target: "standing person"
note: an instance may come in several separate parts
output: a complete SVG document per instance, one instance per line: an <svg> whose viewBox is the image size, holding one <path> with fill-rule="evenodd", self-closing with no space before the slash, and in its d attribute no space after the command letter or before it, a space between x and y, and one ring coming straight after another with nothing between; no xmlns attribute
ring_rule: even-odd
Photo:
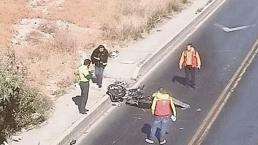
<svg viewBox="0 0 258 145"><path fill-rule="evenodd" d="M172 98L167 91L162 88L159 89L159 90L152 95L152 97L154 97L151 108L152 112L152 113L154 116L154 121L152 125L151 132L148 138L145 139L146 142L152 144L154 143L154 138L158 127L160 127L160 136L159 140L161 145L165 144L167 142L165 138L164 137L169 127L169 122L171 117L172 121L176 121L176 111Z"/></svg>
<svg viewBox="0 0 258 145"><path fill-rule="evenodd" d="M88 110L85 108L87 103L89 90L89 81L91 78L92 77L90 71L89 72L89 67L91 62L90 59L85 59L83 65L82 64L79 68L79 83L81 90L81 102L79 106L79 112L83 114L87 114L86 113Z"/></svg>
<svg viewBox="0 0 258 145"><path fill-rule="evenodd" d="M183 51L179 62L179 69L182 69L184 66L185 72L185 84L187 87L190 86L194 88L195 88L195 74L196 68L200 69L201 65L201 62L199 54L192 45L193 44L188 44L186 50Z"/></svg>
<svg viewBox="0 0 258 145"><path fill-rule="evenodd" d="M106 68L108 57L108 52L106 48L102 45L99 45L93 52L91 56L92 63L95 65L95 75L97 80L97 84L100 89L102 86L103 74L105 66Z"/></svg>

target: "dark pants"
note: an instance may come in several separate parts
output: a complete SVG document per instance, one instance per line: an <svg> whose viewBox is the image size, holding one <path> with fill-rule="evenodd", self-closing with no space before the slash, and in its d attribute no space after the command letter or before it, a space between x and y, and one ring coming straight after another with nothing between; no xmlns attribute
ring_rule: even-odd
<svg viewBox="0 0 258 145"><path fill-rule="evenodd" d="M96 81L98 82L96 82L99 87L103 86L102 85L103 76L104 68L102 67L95 66L95 71Z"/></svg>
<svg viewBox="0 0 258 145"><path fill-rule="evenodd" d="M185 67L185 85L188 86L195 86L195 72L196 68L188 65L186 66Z"/></svg>
<svg viewBox="0 0 258 145"><path fill-rule="evenodd" d="M151 130L151 132L149 136L149 139L153 140L155 136L157 129L160 128L160 132L159 141L163 141L165 139L165 135L169 128L170 117L168 116L155 116L155 118L152 125Z"/></svg>
<svg viewBox="0 0 258 145"><path fill-rule="evenodd" d="M89 82L81 82L79 83L81 90L81 102L79 108L80 113L85 113L86 109L86 107L85 109L87 103L89 90Z"/></svg>

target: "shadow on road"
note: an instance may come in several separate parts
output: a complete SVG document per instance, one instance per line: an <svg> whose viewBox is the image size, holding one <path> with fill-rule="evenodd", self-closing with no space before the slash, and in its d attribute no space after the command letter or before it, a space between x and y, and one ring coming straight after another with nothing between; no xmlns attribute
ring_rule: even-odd
<svg viewBox="0 0 258 145"><path fill-rule="evenodd" d="M148 137L148 139L151 131L151 125L146 123L147 124L144 124L141 130L142 132L146 134L146 137Z"/></svg>
<svg viewBox="0 0 258 145"><path fill-rule="evenodd" d="M147 138L151 137L150 136L151 130L151 125L149 124L144 124L142 128L142 132L145 133ZM160 137L160 133L161 129L159 128L158 128L155 134L155 138L156 136L158 140Z"/></svg>
<svg viewBox="0 0 258 145"><path fill-rule="evenodd" d="M172 79L173 84L174 83L177 82L185 86L185 77L178 76L174 76Z"/></svg>

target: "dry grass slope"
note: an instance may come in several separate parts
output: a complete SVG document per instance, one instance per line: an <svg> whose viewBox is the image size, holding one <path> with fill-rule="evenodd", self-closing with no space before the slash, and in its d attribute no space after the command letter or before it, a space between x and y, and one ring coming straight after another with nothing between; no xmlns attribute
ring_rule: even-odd
<svg viewBox="0 0 258 145"><path fill-rule="evenodd" d="M97 44L104 43L108 44L108 46L120 44L120 43L141 38L143 33L148 33L151 29L155 27L157 23L161 22L162 18L180 11L188 1L186 0L93 0L65 0L61 7L56 7L50 6L47 14L41 13L32 13L27 17L34 18L43 18L48 21L39 25L38 30L30 32L25 39L29 45L20 47L14 49L17 59L21 61L24 66L28 69L27 84L32 87L38 88L47 95L51 94L49 90L55 90L51 93L62 92L60 89L65 88L72 84L75 79L74 73L79 63L79 56L78 52L88 50L94 48ZM4 16L1 8L3 8L6 12L9 7L13 7L17 11L10 11L6 19L0 21L1 24L9 28L0 31L0 36L7 36L6 32L11 28L10 24L16 22L20 17L25 15L27 11L25 3L28 0L20 0L17 2L14 0L4 0L0 2L0 18ZM67 28L61 28L58 24L57 19L67 24ZM43 35L47 35L51 38L46 39ZM0 41L6 42L6 39L0 39ZM46 3L51 3L51 1L46 0Z"/></svg>
<svg viewBox="0 0 258 145"><path fill-rule="evenodd" d="M0 48L1 46L3 47L7 45L8 40L11 36L12 26L12 24L19 22L20 19L28 14L28 10L26 4L27 4L27 0L1 0L0 3Z"/></svg>
<svg viewBox="0 0 258 145"><path fill-rule="evenodd" d="M102 30L102 39L115 40L125 40L129 38L137 39L137 38L141 37L141 33L148 31L153 28L155 23L160 20L158 18L164 16L169 14L167 13L177 12L181 10L183 4L187 3L187 0L98 0L94 1L90 0L78 1L74 2L74 0L66 0L64 4L64 8L61 10L53 10L52 15L56 19L61 19L77 24L81 26L88 27L92 29L98 29Z"/></svg>

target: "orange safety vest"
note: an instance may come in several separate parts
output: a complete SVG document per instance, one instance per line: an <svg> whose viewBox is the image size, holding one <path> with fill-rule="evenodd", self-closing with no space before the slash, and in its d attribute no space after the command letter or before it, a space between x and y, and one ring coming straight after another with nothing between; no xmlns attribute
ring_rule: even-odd
<svg viewBox="0 0 258 145"><path fill-rule="evenodd" d="M196 66L197 68L197 61L196 52L195 50L192 54L192 62L191 66L195 68ZM184 64L183 62L184 66L186 66L186 62L187 56L186 51L184 51Z"/></svg>
<svg viewBox="0 0 258 145"><path fill-rule="evenodd" d="M156 116L165 116L172 115L173 113L170 100L168 99L160 99L162 100L157 100L155 109L154 114Z"/></svg>

